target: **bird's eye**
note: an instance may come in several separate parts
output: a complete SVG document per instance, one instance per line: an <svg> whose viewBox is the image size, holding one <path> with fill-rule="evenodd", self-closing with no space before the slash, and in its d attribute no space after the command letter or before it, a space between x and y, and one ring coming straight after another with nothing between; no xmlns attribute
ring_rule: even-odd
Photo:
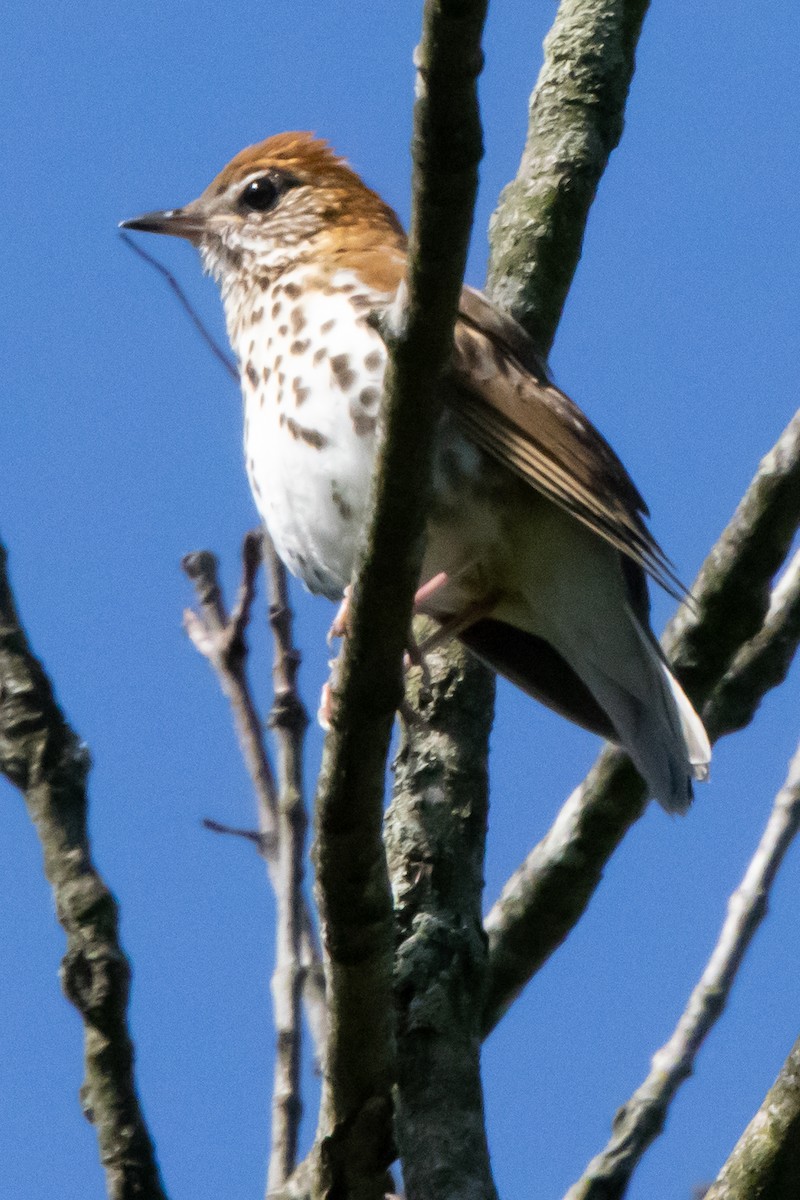
<svg viewBox="0 0 800 1200"><path fill-rule="evenodd" d="M239 201L241 206L247 209L259 212L266 212L274 206L280 196L281 190L278 181L268 175L250 181L243 191Z"/></svg>

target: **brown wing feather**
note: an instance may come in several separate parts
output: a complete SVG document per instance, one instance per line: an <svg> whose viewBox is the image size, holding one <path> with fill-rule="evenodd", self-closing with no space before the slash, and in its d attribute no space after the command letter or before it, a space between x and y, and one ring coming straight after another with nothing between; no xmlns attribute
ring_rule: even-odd
<svg viewBox="0 0 800 1200"><path fill-rule="evenodd" d="M484 296L472 289L464 288L455 335L454 377L457 386L449 399L469 435L478 445L635 561L677 598L684 591L668 560L645 525L646 505L620 460L602 436L566 395L554 386L530 339L516 322L497 311Z"/></svg>

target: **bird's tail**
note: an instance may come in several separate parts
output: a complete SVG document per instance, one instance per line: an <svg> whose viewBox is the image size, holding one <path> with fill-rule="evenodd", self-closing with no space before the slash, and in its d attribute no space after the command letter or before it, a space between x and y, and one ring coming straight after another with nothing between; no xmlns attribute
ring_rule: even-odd
<svg viewBox="0 0 800 1200"><path fill-rule="evenodd" d="M629 608L630 624L637 637L627 640L625 663L615 660L613 676L609 669L611 663L590 662L584 665L584 680L608 715L617 733L617 737L646 781L651 795L669 812L685 812L693 797L692 781L707 779L711 754L710 745L704 726L681 687L664 662L649 633Z"/></svg>

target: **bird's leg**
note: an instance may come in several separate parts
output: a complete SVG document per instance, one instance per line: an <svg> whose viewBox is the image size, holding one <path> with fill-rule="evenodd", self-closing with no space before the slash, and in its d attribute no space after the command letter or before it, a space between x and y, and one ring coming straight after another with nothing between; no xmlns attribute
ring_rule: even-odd
<svg viewBox="0 0 800 1200"><path fill-rule="evenodd" d="M479 599L469 604L459 612L439 621L437 630L419 643L414 636L413 631L409 630L405 665L406 669L412 666L419 667L423 673L423 680L427 683L427 669L423 656L449 638L456 635L480 619L491 614L501 597L501 593L495 590L486 592ZM443 571L433 576L416 591L413 610L416 615L427 602L443 588L463 576L472 567L465 567L453 576ZM344 589L343 598L327 636L328 643L347 635L352 586L348 584ZM333 704L332 682L336 666L335 659L331 664L331 679L323 686L318 714L318 722L325 731L330 729Z"/></svg>
<svg viewBox="0 0 800 1200"><path fill-rule="evenodd" d="M348 584L344 589L343 598L329 630L327 639L329 646L334 640L344 637L347 631L352 592L352 585ZM420 612L421 605L449 582L450 578L446 572L440 572L419 588L414 597L414 613ZM413 662L419 661L414 656L414 646L413 638L409 650Z"/></svg>

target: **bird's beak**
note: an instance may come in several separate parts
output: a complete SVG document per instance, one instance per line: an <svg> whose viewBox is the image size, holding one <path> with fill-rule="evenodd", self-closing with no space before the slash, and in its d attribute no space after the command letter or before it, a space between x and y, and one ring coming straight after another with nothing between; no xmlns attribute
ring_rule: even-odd
<svg viewBox="0 0 800 1200"><path fill-rule="evenodd" d="M182 208L150 212L137 217L120 222L119 227L123 229L166 234L184 238L196 244L203 234L205 223L202 218L196 211L192 211L191 206Z"/></svg>

